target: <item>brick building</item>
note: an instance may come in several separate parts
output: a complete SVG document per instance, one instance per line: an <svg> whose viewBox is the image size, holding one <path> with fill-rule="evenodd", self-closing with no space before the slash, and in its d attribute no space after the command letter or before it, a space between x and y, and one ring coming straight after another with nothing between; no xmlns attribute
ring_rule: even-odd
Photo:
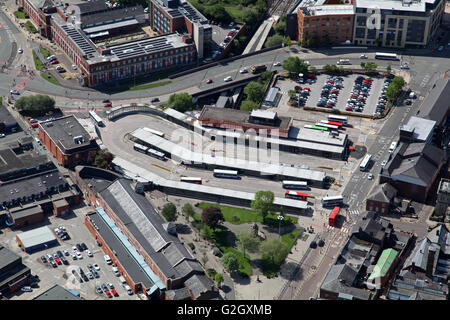
<svg viewBox="0 0 450 320"><path fill-rule="evenodd" d="M29 279L31 275L31 270L26 266L22 262L22 258L18 255L9 249L1 245L0 246L0 293L4 295L5 294L14 292L18 290L23 286L29 284Z"/></svg>
<svg viewBox="0 0 450 320"><path fill-rule="evenodd" d="M51 33L51 14L56 12L55 6L53 0L19 0L18 4L23 7L30 17L30 18L37 27L38 32L43 36L50 37Z"/></svg>
<svg viewBox="0 0 450 320"><path fill-rule="evenodd" d="M39 137L44 144L61 165L70 168L80 164L87 164L92 162L98 150L98 146L95 139L91 138L89 134L76 119L73 115L68 116L42 122L39 123L38 133Z"/></svg>
<svg viewBox="0 0 450 320"><path fill-rule="evenodd" d="M388 183L383 183L385 184L376 185L369 196L367 197L366 202L366 210L384 214L389 213L395 206L394 202L397 192L397 190Z"/></svg>

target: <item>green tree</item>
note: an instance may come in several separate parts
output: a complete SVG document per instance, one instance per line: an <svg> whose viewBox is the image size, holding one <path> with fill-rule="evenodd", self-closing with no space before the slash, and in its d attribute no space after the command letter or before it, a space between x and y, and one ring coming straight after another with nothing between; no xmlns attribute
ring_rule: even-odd
<svg viewBox="0 0 450 320"><path fill-rule="evenodd" d="M224 279L223 274L219 273L216 273L214 277L215 281L217 284L220 289L222 282L223 284Z"/></svg>
<svg viewBox="0 0 450 320"><path fill-rule="evenodd" d="M386 94L387 98L391 101L395 101L401 92L403 87L405 84L403 77L395 76L391 83L386 90Z"/></svg>
<svg viewBox="0 0 450 320"><path fill-rule="evenodd" d="M38 94L36 95L24 96L17 99L14 105L18 112L24 116L39 116L44 115L55 110L55 100L47 95L42 95Z"/></svg>
<svg viewBox="0 0 450 320"><path fill-rule="evenodd" d="M94 166L95 166L99 168L106 169L110 168L113 158L114 160L114 155L107 150L108 149L104 149L99 151L98 151L94 159Z"/></svg>
<svg viewBox="0 0 450 320"><path fill-rule="evenodd" d="M238 233L237 234L237 239L238 239L236 243L239 248L243 251L245 258L246 251L251 253L255 253L258 252L260 243L260 239L251 231L242 231Z"/></svg>
<svg viewBox="0 0 450 320"><path fill-rule="evenodd" d="M224 221L224 218L220 208L214 207L210 207L203 209L203 211L201 217L202 222L214 230L220 223Z"/></svg>
<svg viewBox="0 0 450 320"><path fill-rule="evenodd" d="M362 69L365 69L365 64L366 66L365 62L361 62L360 65Z"/></svg>
<svg viewBox="0 0 450 320"><path fill-rule="evenodd" d="M256 210L260 211L263 216L263 222L265 222L265 219L268 213L273 210L274 194L272 191L259 191L255 193L255 198L251 203L251 207L255 210Z"/></svg>
<svg viewBox="0 0 450 320"><path fill-rule="evenodd" d="M162 210L162 214L166 219L168 222L176 220L176 207L173 203L169 202L165 204Z"/></svg>
<svg viewBox="0 0 450 320"><path fill-rule="evenodd" d="M302 44L302 40L298 40L297 43L298 46L301 47L303 43Z"/></svg>
<svg viewBox="0 0 450 320"><path fill-rule="evenodd" d="M168 104L174 109L180 112L184 112L191 109L193 107L192 96L187 93L176 93L174 94L173 94L169 97Z"/></svg>
<svg viewBox="0 0 450 320"><path fill-rule="evenodd" d="M257 9L253 7L247 7L242 10L242 18L243 22L251 28L251 26L253 26L258 22L259 18L259 14L258 9Z"/></svg>
<svg viewBox="0 0 450 320"><path fill-rule="evenodd" d="M306 42L306 46L309 47L313 46L312 45L312 39L311 38L307 38Z"/></svg>
<svg viewBox="0 0 450 320"><path fill-rule="evenodd" d="M274 237L272 237L262 242L260 246L260 250L263 259L270 260L272 264L280 264L284 260L286 256L289 251L288 247L281 241Z"/></svg>
<svg viewBox="0 0 450 320"><path fill-rule="evenodd" d="M253 101L249 100L245 100L241 102L240 110L247 111L251 111L259 108L259 104Z"/></svg>
<svg viewBox="0 0 450 320"><path fill-rule="evenodd" d="M270 37L266 40L265 46L266 48L278 46L282 44L283 42L283 36L277 34Z"/></svg>
<svg viewBox="0 0 450 320"><path fill-rule="evenodd" d="M365 66L361 66L367 71L372 71L377 70L375 69L379 66L375 63L371 62L368 62L363 65Z"/></svg>
<svg viewBox="0 0 450 320"><path fill-rule="evenodd" d="M264 93L264 89L263 85L255 81L250 81L252 82L248 83L244 89L244 92L249 100L255 102L260 102L263 97Z"/></svg>
<svg viewBox="0 0 450 320"><path fill-rule="evenodd" d="M283 68L288 71L291 75L297 75L300 73L306 74L308 70L308 65L302 60L297 57L289 57L288 59L284 60L283 64Z"/></svg>
<svg viewBox="0 0 450 320"><path fill-rule="evenodd" d="M278 34L283 35L285 35L286 31L286 22L279 21L274 27L274 31Z"/></svg>
<svg viewBox="0 0 450 320"><path fill-rule="evenodd" d="M201 233L202 237L207 240L212 240L214 237L214 232L212 228L207 225L203 225Z"/></svg>
<svg viewBox="0 0 450 320"><path fill-rule="evenodd" d="M232 21L232 17L229 14L225 9L223 5L219 4L215 4L217 5L206 6L203 11L206 16L207 17L211 20L217 21L220 22L224 22L226 23Z"/></svg>
<svg viewBox="0 0 450 320"><path fill-rule="evenodd" d="M191 204L190 203L186 203L182 208L182 212L188 217L188 220L194 216L195 212L195 211Z"/></svg>
<svg viewBox="0 0 450 320"><path fill-rule="evenodd" d="M265 71L261 73L258 79L258 82L265 86L271 78L272 76L272 71Z"/></svg>
<svg viewBox="0 0 450 320"><path fill-rule="evenodd" d="M234 253L232 252L226 252L220 259L220 261L226 270L231 273L231 272L236 271L239 269L239 264L238 259Z"/></svg>
<svg viewBox="0 0 450 320"><path fill-rule="evenodd" d="M389 75L393 72L392 71L391 65L388 65L386 69L387 75Z"/></svg>
<svg viewBox="0 0 450 320"><path fill-rule="evenodd" d="M286 36L284 39L285 46L286 44L289 48L292 44L292 42L289 36Z"/></svg>

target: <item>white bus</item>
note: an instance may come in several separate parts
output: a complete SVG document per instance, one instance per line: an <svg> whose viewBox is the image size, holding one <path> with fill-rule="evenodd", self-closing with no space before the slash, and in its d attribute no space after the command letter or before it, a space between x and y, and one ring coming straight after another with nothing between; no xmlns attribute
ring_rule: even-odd
<svg viewBox="0 0 450 320"><path fill-rule="evenodd" d="M143 129L146 131L150 132L158 136L163 137L166 135L162 132L155 130L145 127Z"/></svg>
<svg viewBox="0 0 450 320"><path fill-rule="evenodd" d="M397 54L392 53L388 53L376 52L375 57L375 59L392 60L399 60L397 56Z"/></svg>
<svg viewBox="0 0 450 320"><path fill-rule="evenodd" d="M228 170L214 169L213 174L215 177L224 178L230 178L239 179L238 172L239 171L233 170Z"/></svg>
<svg viewBox="0 0 450 320"><path fill-rule="evenodd" d="M286 181L282 181L282 187L285 189L297 189L301 190L308 189L307 182L303 181L292 181L284 180Z"/></svg>
<svg viewBox="0 0 450 320"><path fill-rule="evenodd" d="M397 146L397 141L393 141L395 142L392 142L389 148L389 153L393 153L395 150Z"/></svg>
<svg viewBox="0 0 450 320"><path fill-rule="evenodd" d="M341 195L336 196L326 197L322 198L322 206L325 207L331 207L338 206L343 204L343 196Z"/></svg>
<svg viewBox="0 0 450 320"><path fill-rule="evenodd" d="M369 154L367 154L363 159L360 164L360 171L365 171L367 168L370 162L372 156Z"/></svg>
<svg viewBox="0 0 450 320"><path fill-rule="evenodd" d="M328 115L328 120L331 121L337 122L341 122L344 126L348 124L347 123L348 118L346 116L332 115Z"/></svg>
<svg viewBox="0 0 450 320"><path fill-rule="evenodd" d="M147 152L149 148L140 144L135 143L134 146L134 150L138 151L142 153L147 154Z"/></svg>
<svg viewBox="0 0 450 320"><path fill-rule="evenodd" d="M103 127L104 125L104 124L101 118L97 115L95 111L89 111L89 115L90 117L98 126Z"/></svg>
<svg viewBox="0 0 450 320"><path fill-rule="evenodd" d="M161 160L165 161L166 159L164 153L158 151L150 148L147 150L147 154L160 160Z"/></svg>
<svg viewBox="0 0 450 320"><path fill-rule="evenodd" d="M323 121L325 120L322 120L321 122L317 123L316 122L316 126L320 126L328 128L331 130L335 130L338 131L339 127L335 125L331 125L326 122L328 121L322 122Z"/></svg>
<svg viewBox="0 0 450 320"><path fill-rule="evenodd" d="M198 184L202 184L202 178L198 177L181 177L180 180L181 182L185 182Z"/></svg>
<svg viewBox="0 0 450 320"><path fill-rule="evenodd" d="M337 64L340 65L349 65L351 64L349 59L339 59L341 60L337 61Z"/></svg>

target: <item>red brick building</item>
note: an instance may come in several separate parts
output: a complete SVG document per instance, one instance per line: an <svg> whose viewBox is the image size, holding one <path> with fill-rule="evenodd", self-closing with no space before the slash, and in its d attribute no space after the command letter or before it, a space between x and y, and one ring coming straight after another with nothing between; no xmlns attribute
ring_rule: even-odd
<svg viewBox="0 0 450 320"><path fill-rule="evenodd" d="M18 4L23 7L30 17L30 18L34 23L37 27L39 33L46 37L50 37L51 33L51 14L56 12L56 9L52 0L19 0Z"/></svg>
<svg viewBox="0 0 450 320"><path fill-rule="evenodd" d="M68 116L42 122L39 123L38 132L39 137L44 144L61 165L70 168L80 164L87 164L93 161L98 149L98 146L96 142L76 119L73 115Z"/></svg>

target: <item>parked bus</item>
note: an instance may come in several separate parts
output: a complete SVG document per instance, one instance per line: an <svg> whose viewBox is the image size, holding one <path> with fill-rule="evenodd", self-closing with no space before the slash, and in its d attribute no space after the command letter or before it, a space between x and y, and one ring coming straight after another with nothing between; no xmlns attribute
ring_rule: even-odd
<svg viewBox="0 0 450 320"><path fill-rule="evenodd" d="M321 120L320 123L325 124L333 125L339 127L337 128L342 129L343 123L335 121Z"/></svg>
<svg viewBox="0 0 450 320"><path fill-rule="evenodd" d="M146 131L150 132L161 137L164 137L165 135L164 133L156 130L154 130L146 127L142 128Z"/></svg>
<svg viewBox="0 0 450 320"><path fill-rule="evenodd" d="M316 126L324 127L329 129L330 130L336 130L336 131L340 128L337 126L326 123L318 122L320 123L316 123Z"/></svg>
<svg viewBox="0 0 450 320"><path fill-rule="evenodd" d="M147 154L147 152L149 148L140 144L135 143L134 146L134 150L135 150L142 153Z"/></svg>
<svg viewBox="0 0 450 320"><path fill-rule="evenodd" d="M160 160L166 161L166 159L164 153L158 151L150 148L147 150L147 154Z"/></svg>
<svg viewBox="0 0 450 320"><path fill-rule="evenodd" d="M202 184L202 178L198 177L181 177L180 180L181 182L185 182L197 184Z"/></svg>
<svg viewBox="0 0 450 320"><path fill-rule="evenodd" d="M328 121L334 121L342 123L343 126L346 126L348 118L345 116L333 115L329 115L328 117Z"/></svg>
<svg viewBox="0 0 450 320"><path fill-rule="evenodd" d="M89 111L89 115L90 117L98 126L103 127L104 125L104 124L101 118L97 115L95 111Z"/></svg>
<svg viewBox="0 0 450 320"><path fill-rule="evenodd" d="M334 226L338 217L339 211L340 211L340 207L338 206L336 206L332 211L329 217L329 224L330 226Z"/></svg>
<svg viewBox="0 0 450 320"><path fill-rule="evenodd" d="M323 131L328 131L329 129L323 126L313 125L312 124L311 129Z"/></svg>
<svg viewBox="0 0 450 320"><path fill-rule="evenodd" d="M337 64L340 65L350 65L351 63L349 59L339 59L341 60L337 61Z"/></svg>
<svg viewBox="0 0 450 320"><path fill-rule="evenodd" d="M307 201L308 194L295 191L287 190L285 192L285 198L288 198L298 200Z"/></svg>
<svg viewBox="0 0 450 320"><path fill-rule="evenodd" d="M228 178L237 179L239 178L238 173L238 171L234 170L228 170L214 169L213 174L215 177L222 178Z"/></svg>
<svg viewBox="0 0 450 320"><path fill-rule="evenodd" d="M397 141L393 141L395 142L392 142L389 148L389 153L393 153L395 150L397 146Z"/></svg>
<svg viewBox="0 0 450 320"><path fill-rule="evenodd" d="M292 181L284 180L286 181L282 181L282 187L285 189L298 189L302 190L304 189L308 189L307 182L303 181Z"/></svg>
<svg viewBox="0 0 450 320"><path fill-rule="evenodd" d="M367 168L370 162L372 156L369 154L367 154L363 159L360 164L360 171L365 171Z"/></svg>
<svg viewBox="0 0 450 320"><path fill-rule="evenodd" d="M391 53L386 53L376 52L375 57L375 59L392 60L399 60L397 56L397 54Z"/></svg>
<svg viewBox="0 0 450 320"><path fill-rule="evenodd" d="M343 203L343 196L341 195L337 195L339 196L334 196L326 197L322 198L322 206L325 207L333 207L344 204Z"/></svg>

